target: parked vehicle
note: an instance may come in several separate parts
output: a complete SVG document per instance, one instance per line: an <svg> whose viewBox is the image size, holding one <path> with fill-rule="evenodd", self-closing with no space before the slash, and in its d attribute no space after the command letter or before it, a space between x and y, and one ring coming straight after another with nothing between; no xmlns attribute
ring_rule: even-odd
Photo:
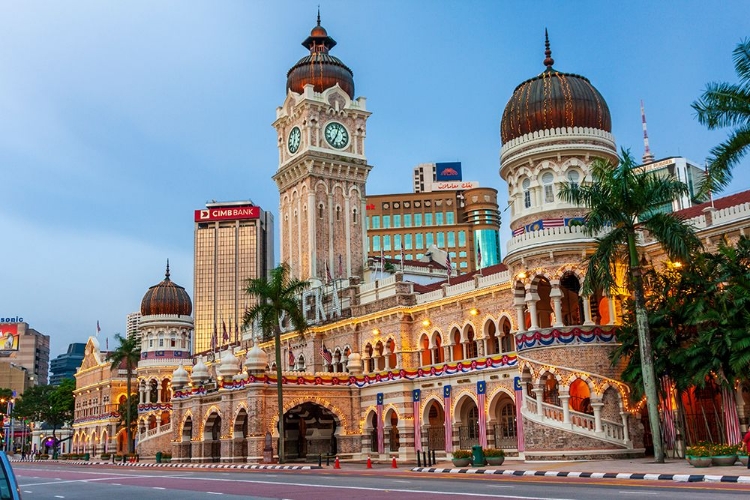
<svg viewBox="0 0 750 500"><path fill-rule="evenodd" d="M10 462L5 452L0 451L0 500L21 500L21 493Z"/></svg>

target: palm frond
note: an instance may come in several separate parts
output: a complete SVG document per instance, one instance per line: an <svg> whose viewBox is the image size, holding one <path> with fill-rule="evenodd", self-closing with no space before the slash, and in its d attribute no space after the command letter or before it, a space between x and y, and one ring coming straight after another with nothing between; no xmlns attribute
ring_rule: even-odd
<svg viewBox="0 0 750 500"><path fill-rule="evenodd" d="M735 67L735 70L741 82L745 83L750 82L750 38L746 38L740 42L733 52L733 59Z"/></svg>
<svg viewBox="0 0 750 500"><path fill-rule="evenodd" d="M711 155L708 159L708 178L701 190L710 190L715 192L728 185L732 179L732 170L747 153L750 149L750 125L746 125L735 130L726 141L712 148Z"/></svg>

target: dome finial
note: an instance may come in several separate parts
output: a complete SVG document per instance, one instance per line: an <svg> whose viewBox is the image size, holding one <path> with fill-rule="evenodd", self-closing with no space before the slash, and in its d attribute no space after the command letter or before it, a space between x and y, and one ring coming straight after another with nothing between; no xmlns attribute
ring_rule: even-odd
<svg viewBox="0 0 750 500"><path fill-rule="evenodd" d="M319 26L321 25L320 12L320 5L318 5L317 14L317 26Z"/></svg>
<svg viewBox="0 0 750 500"><path fill-rule="evenodd" d="M170 259L167 259L166 270L165 276L165 280L170 280L169 260Z"/></svg>
<svg viewBox="0 0 750 500"><path fill-rule="evenodd" d="M554 60L551 56L552 52L551 52L548 34L547 28L545 28L545 54L544 65L550 70L554 64Z"/></svg>

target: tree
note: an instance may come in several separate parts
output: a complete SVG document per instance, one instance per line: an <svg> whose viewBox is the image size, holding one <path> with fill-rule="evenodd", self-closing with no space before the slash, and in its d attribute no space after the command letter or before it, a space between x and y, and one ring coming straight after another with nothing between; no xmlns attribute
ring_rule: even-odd
<svg viewBox="0 0 750 500"><path fill-rule="evenodd" d="M110 362L113 370L120 370L123 366L126 370L126 384L127 398L130 399L133 394L131 388L133 375L141 355L140 343L138 338L134 335L128 335L126 338L117 332L114 339L120 344L107 356ZM131 405L127 405L125 423L128 448L128 453L134 453L134 443L132 437L132 416Z"/></svg>
<svg viewBox="0 0 750 500"><path fill-rule="evenodd" d="M310 284L306 281L302 281L292 277L288 264L283 263L271 271L270 278L264 277L249 280L245 292L256 300L255 305L245 312L243 325L247 327L256 323L260 326L263 341L274 340L277 383L277 391L279 438L278 452L279 458L279 463L284 463L284 436L281 346L280 339L282 324L286 317L293 329L302 335L307 328L307 323L301 308L300 295Z"/></svg>
<svg viewBox="0 0 750 500"><path fill-rule="evenodd" d="M637 233L645 231L660 244L670 259L685 261L692 251L700 247L700 243L689 226L671 213L663 211L663 207L670 204L678 196L687 192L687 186L671 177L642 174L635 169L636 165L629 151L622 149L618 166L598 158L591 165L592 182L582 184L564 183L560 190L560 199L589 209L584 223L586 234L596 237L596 248L589 258L582 292L590 295L597 287L611 292L621 287L615 278L617 265L625 265L629 279L627 285L633 294L644 390L653 439L655 460L659 463L664 462L659 420L657 389L654 371L647 311L645 304L642 270L636 245Z"/></svg>
<svg viewBox="0 0 750 500"><path fill-rule="evenodd" d="M735 127L726 141L713 148L707 161L708 177L701 190L705 192L718 190L728 184L732 178L732 170L750 149L750 39L745 39L739 43L733 52L735 70L739 78L739 84L720 82L709 83L700 98L691 104L700 123L707 126L709 130L728 127Z"/></svg>
<svg viewBox="0 0 750 500"><path fill-rule="evenodd" d="M75 389L75 379L64 379L59 386L43 385L28 388L16 401L14 409L14 416L39 422L45 422L52 427L52 436L57 447L57 441L55 433L57 429L73 421L75 405L75 399L73 393Z"/></svg>

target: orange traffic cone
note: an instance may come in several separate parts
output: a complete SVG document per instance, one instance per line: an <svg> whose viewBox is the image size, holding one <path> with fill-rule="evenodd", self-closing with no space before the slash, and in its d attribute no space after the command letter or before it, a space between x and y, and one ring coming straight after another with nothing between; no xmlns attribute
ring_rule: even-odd
<svg viewBox="0 0 750 500"><path fill-rule="evenodd" d="M392 463L391 468L398 468L397 463L395 455L392 459Z"/></svg>
<svg viewBox="0 0 750 500"><path fill-rule="evenodd" d="M372 469L372 464L370 456L368 454L367 465L366 469Z"/></svg>
<svg viewBox="0 0 750 500"><path fill-rule="evenodd" d="M336 456L334 464L334 469L341 469L341 468L339 460L339 458L340 457Z"/></svg>

